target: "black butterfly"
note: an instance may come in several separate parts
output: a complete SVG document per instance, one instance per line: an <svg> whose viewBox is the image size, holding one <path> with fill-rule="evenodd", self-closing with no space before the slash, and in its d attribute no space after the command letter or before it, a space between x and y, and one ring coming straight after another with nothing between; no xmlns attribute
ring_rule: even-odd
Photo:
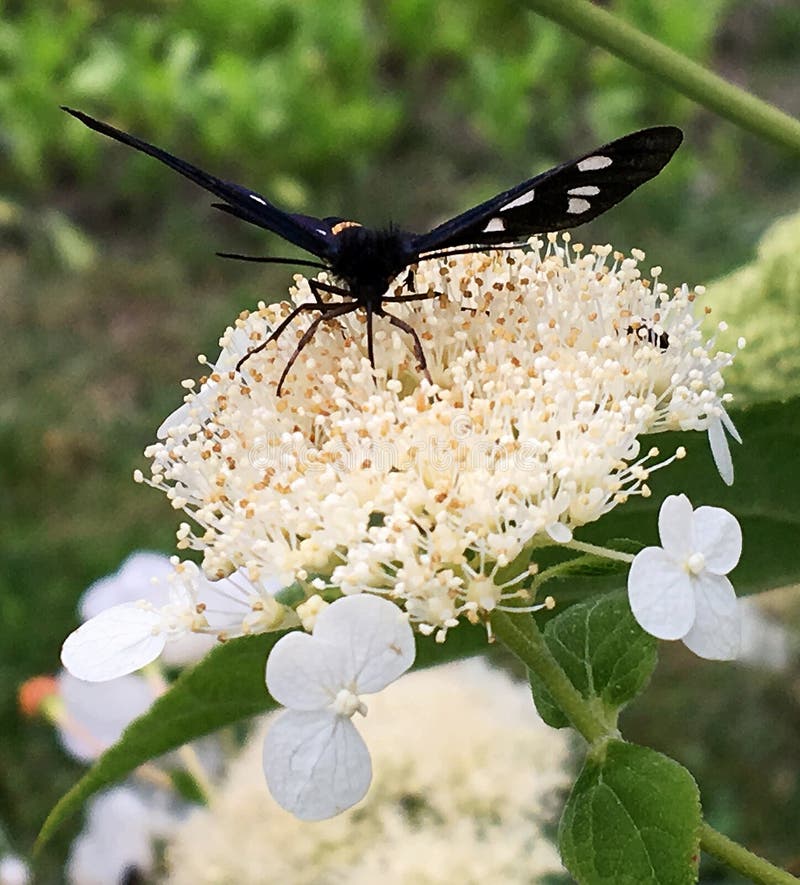
<svg viewBox="0 0 800 885"><path fill-rule="evenodd" d="M150 155L225 201L213 206L273 233L320 258L321 262L273 258L260 258L220 253L224 257L269 263L287 263L328 270L343 286L312 280L308 281L315 300L295 307L265 341L251 350L237 363L237 370L252 355L277 339L300 312L317 312L283 370L277 388L277 394L296 359L314 335L320 323L363 309L366 315L369 359L374 368L373 316L383 317L412 338L420 371L429 375L420 339L411 325L387 311L385 306L430 298L431 294L413 292L411 270L405 280L410 294L387 296L390 283L418 260L478 251L506 244L522 244L531 235L579 226L603 213L662 170L682 141L682 130L669 126L654 127L626 135L583 156L542 173L419 235L398 229L373 230L339 217L320 218L283 212L259 194L235 183L224 181L152 145L81 112L64 107L66 111L92 129ZM323 293L341 296L342 301L324 301Z"/></svg>

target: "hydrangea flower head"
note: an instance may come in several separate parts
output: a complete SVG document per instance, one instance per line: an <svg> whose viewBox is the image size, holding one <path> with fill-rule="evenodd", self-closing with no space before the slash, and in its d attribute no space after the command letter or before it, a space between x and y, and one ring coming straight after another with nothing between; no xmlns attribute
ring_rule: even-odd
<svg viewBox="0 0 800 885"><path fill-rule="evenodd" d="M730 480L723 424L727 427L722 371L733 359L703 337L693 306L701 291L683 287L670 293L653 267L652 280L642 277L640 251L628 258L605 247L583 248L550 235L547 242L532 240L532 250L494 251L420 263L413 272L413 289L432 298L394 306L419 334L432 380L419 373L410 337L374 317L376 369L370 367L364 324L356 313L321 325L292 367L278 397L277 381L314 316L304 312L279 338L232 370L236 363L287 316L292 304L269 305L242 315L221 339L223 351L215 367L159 432L165 438L147 449L152 460L150 482L192 518L178 533L179 547L201 551L205 575L216 581L244 568L252 581L269 572L284 586L300 586L306 597L330 589L349 595L371 590L403 605L417 629L442 639L460 620L481 621L523 590L532 550L538 545L569 542L575 529L597 519L633 495L647 495L649 473L672 460L641 449L640 436L671 429L711 431L718 464ZM298 275L292 297L295 303L314 301L306 280Z"/></svg>

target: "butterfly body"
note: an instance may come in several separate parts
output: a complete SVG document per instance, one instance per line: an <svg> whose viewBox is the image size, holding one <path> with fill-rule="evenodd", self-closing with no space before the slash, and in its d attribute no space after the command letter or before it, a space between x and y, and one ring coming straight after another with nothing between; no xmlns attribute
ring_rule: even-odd
<svg viewBox="0 0 800 885"><path fill-rule="evenodd" d="M368 305L374 311L379 314L383 299L392 281L417 259L413 234L391 227L384 230L371 229L352 222L339 222L342 227L333 236L333 249L329 257L333 272L365 309Z"/></svg>
<svg viewBox="0 0 800 885"><path fill-rule="evenodd" d="M381 317L413 339L414 353L421 371L428 376L422 344L413 327L386 308L431 297L431 293L417 293L410 289L411 273L406 277L406 294L388 294L392 282L419 260L444 257L451 253L475 252L514 244L523 245L531 235L575 227L597 217L661 171L682 142L682 131L672 126L659 126L626 135L570 162L561 164L507 190L421 235L392 227L378 231L340 217L323 218L284 212L255 191L219 178L159 148L80 111L63 108L89 128L154 157L224 201L214 207L275 234L317 257L317 261L221 254L225 257L268 263L295 264L327 270L334 282L309 279L314 301L296 306L263 343L252 349L236 366L239 370L249 357L277 339L300 313L316 313L284 368L277 385L278 395L290 369L321 323L360 310L366 313L368 356L374 368L372 317Z"/></svg>

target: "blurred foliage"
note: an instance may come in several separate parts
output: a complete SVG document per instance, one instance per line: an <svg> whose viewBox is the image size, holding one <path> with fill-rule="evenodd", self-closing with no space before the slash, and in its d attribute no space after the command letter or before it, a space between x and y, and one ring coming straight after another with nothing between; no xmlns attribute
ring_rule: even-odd
<svg viewBox="0 0 800 885"><path fill-rule="evenodd" d="M750 263L713 283L707 292L707 302L714 307L714 317L723 317L728 327L718 338L719 345L728 349L735 348L738 336L746 337L746 347L739 355L726 378L738 395L737 401L764 399L783 399L800 392L800 351L798 347L796 318L800 316L800 256L797 245L800 240L800 213L780 220L770 227L759 243L756 258ZM769 305L769 310L755 309L760 305Z"/></svg>
<svg viewBox="0 0 800 885"><path fill-rule="evenodd" d="M776 218L796 211L800 196L796 161L705 113L665 87L508 2L464 4L455 0L336 1L241 0L234 7L220 0L97 2L90 0L0 0L0 327L4 329L0 411L0 538L0 717L0 819L18 851L26 852L49 808L77 777L46 726L20 721L15 712L15 688L26 677L57 668L59 643L74 624L78 593L138 547L172 551L176 518L161 497L131 483L130 475L159 422L180 400L179 378L197 374L194 353L216 354L216 338L241 308L285 292L289 270L224 264L209 257L214 248L264 249L264 234L205 210L209 198L151 160L91 132L58 110L60 103L79 107L217 173L261 190L287 209L349 215L377 225L392 219L419 230L551 165L631 129L672 122L687 130L687 141L663 174L613 212L579 232L583 240L644 247L670 282L707 280L751 262L759 236ZM800 9L794 0L707 0L608 0L607 5L641 28L787 109L800 113L796 73L800 57ZM786 226L767 237L757 262L712 290L716 318L729 318L732 332L752 337L736 382L749 397L772 394L797 372L792 335L797 304L791 228ZM680 679L658 681L634 708L643 722L659 722L659 748L670 753L668 720L679 736L703 666L688 664ZM708 728L744 748L783 713L785 700L769 694L754 713L752 727L731 730L728 719L708 717ZM737 784L732 758L703 748L681 757L705 784ZM796 786L800 759L782 747L780 759L759 755L759 771L774 766ZM36 882L56 882L67 843L64 836L43 861ZM737 835L747 843L774 814L759 807L759 817L736 819ZM745 675L729 680L712 686L735 707ZM274 242L275 255L292 251Z"/></svg>

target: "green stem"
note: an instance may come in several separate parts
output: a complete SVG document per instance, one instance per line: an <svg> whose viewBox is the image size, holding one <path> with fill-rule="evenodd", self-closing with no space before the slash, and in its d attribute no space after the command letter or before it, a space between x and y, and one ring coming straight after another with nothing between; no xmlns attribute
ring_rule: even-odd
<svg viewBox="0 0 800 885"><path fill-rule="evenodd" d="M800 881L797 877L776 867L734 842L705 823L702 823L700 833L702 849L752 881L764 885L791 885Z"/></svg>
<svg viewBox="0 0 800 885"><path fill-rule="evenodd" d="M691 99L746 129L787 148L800 152L800 122L768 103L735 86L719 76L603 9L586 0L523 0L526 6L593 44L600 46L635 67L657 76Z"/></svg>
<svg viewBox="0 0 800 885"><path fill-rule="evenodd" d="M618 560L629 564L633 562L634 556L630 554L593 544L572 539L561 546L571 549L604 558Z"/></svg>
<svg viewBox="0 0 800 885"><path fill-rule="evenodd" d="M534 619L528 614L511 614L495 610L491 620L493 632L522 662L540 678L560 708L579 732L590 743L608 735L608 726L590 707L588 703L574 686L550 651Z"/></svg>
<svg viewBox="0 0 800 885"><path fill-rule="evenodd" d="M527 667L539 677L558 706L576 728L589 743L612 737L619 737L618 733L602 719L574 686L550 651L535 621L529 614L494 611L491 620L493 632ZM715 830L706 823L701 823L699 847L759 885L790 885L800 880L759 857Z"/></svg>

